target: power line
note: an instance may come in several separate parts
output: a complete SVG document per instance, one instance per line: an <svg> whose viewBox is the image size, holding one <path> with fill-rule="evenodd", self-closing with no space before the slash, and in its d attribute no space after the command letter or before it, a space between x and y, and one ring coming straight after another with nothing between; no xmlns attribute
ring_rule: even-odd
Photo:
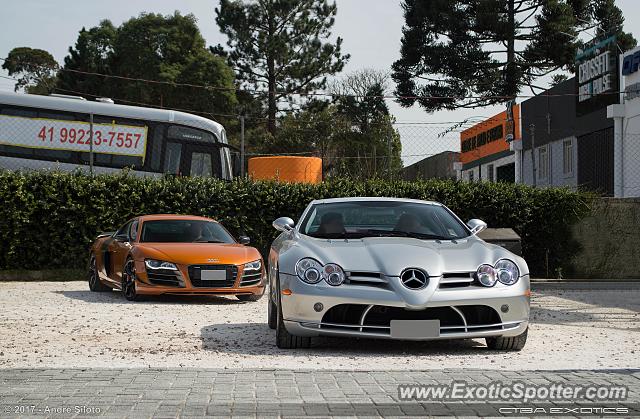
<svg viewBox="0 0 640 419"><path fill-rule="evenodd" d="M279 91L275 90L275 94L287 96L292 95L304 97L324 97L335 98L372 99L409 100L422 100L420 99L443 100L477 99L484 100L511 100L515 96L499 95L484 95L477 96L473 95L463 96L451 96L411 95L407 96L391 95L342 94L323 92L305 92L307 93ZM175 82L164 81L130 77L78 70L58 67L59 71L71 72L80 74L119 79L136 82L141 82L151 84L162 84L176 87L178 86L196 88L207 90L213 90L242 92L254 95L266 95L268 91L235 87L221 87ZM580 95L579 93L563 93L559 94L544 94L548 97L576 97ZM533 95L517 94L514 98L532 98L540 95ZM619 91L613 92L604 92L600 95L617 95L623 93ZM44 68L44 66L24 61L23 63ZM7 58L0 58L0 61L7 61Z"/></svg>

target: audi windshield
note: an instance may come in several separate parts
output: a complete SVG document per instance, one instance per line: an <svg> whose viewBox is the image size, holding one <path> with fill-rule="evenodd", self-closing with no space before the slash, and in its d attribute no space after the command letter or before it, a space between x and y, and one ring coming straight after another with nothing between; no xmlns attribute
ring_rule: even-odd
<svg viewBox="0 0 640 419"><path fill-rule="evenodd" d="M300 227L300 233L317 238L353 238L376 237L408 237L426 240L452 240L459 239L469 236L469 231L447 208L437 205L408 202L386 201L357 201L351 202L321 203L313 206L302 221Z"/></svg>

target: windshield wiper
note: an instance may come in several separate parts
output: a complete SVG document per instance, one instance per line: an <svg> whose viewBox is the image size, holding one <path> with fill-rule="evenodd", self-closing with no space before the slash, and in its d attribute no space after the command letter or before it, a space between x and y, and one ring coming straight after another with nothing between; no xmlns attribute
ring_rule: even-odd
<svg viewBox="0 0 640 419"><path fill-rule="evenodd" d="M369 233L379 237L407 237L419 239L424 240L452 240L455 238L447 238L439 235L419 233L415 232L409 232L397 230L385 230L369 229L368 232Z"/></svg>
<svg viewBox="0 0 640 419"><path fill-rule="evenodd" d="M195 240L197 241L193 241L193 243L225 243L225 242L217 240Z"/></svg>

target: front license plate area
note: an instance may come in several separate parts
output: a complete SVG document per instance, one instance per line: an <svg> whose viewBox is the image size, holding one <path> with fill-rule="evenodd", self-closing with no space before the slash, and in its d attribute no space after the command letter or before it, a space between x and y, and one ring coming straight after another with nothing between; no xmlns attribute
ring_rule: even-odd
<svg viewBox="0 0 640 419"><path fill-rule="evenodd" d="M391 320L390 324L391 334L391 338L407 339L430 338L435 338L440 336L440 320Z"/></svg>
<svg viewBox="0 0 640 419"><path fill-rule="evenodd" d="M223 270L201 270L201 280L206 281L217 281L226 280L227 276L227 274L226 270L222 269Z"/></svg>

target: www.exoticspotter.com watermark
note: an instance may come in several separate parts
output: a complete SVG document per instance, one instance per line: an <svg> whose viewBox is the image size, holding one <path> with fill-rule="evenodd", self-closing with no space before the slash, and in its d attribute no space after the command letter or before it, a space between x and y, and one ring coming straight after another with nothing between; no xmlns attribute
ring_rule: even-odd
<svg viewBox="0 0 640 419"><path fill-rule="evenodd" d="M621 401L627 399L628 388L624 386L605 386L601 385L583 386L554 382L542 385L534 385L519 381L508 383L494 381L488 384L470 384L463 380L445 384L423 385L398 385L398 400L416 400L420 401L433 400L463 400L486 401L576 401L580 400L593 401Z"/></svg>

